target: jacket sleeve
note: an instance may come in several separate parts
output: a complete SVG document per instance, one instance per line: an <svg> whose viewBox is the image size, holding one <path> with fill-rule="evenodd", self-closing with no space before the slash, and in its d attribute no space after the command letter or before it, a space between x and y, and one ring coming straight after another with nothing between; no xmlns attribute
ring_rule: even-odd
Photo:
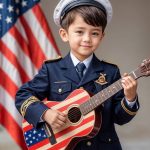
<svg viewBox="0 0 150 150"><path fill-rule="evenodd" d="M124 93L122 89L120 92L119 92L115 95L114 95L112 99L113 101L114 113L113 111L114 122L120 125L122 125L129 122L136 114L139 108L139 105L138 98L137 96L136 102L133 107L130 107L127 102L124 96ZM121 78L119 69L117 69L117 70L114 77L114 82Z"/></svg>
<svg viewBox="0 0 150 150"><path fill-rule="evenodd" d="M26 83L21 87L20 88L16 94L16 99L15 103L16 107L21 114L29 123L34 125L36 128L40 120L42 115L48 108L47 106L43 104L42 100L46 98L47 96L49 85L49 80L47 70L45 63L39 71L37 75L30 81Z"/></svg>

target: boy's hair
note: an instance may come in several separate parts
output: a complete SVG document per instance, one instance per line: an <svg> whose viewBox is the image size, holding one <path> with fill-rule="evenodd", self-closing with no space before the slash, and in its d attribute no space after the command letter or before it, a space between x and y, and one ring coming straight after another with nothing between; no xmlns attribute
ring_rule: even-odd
<svg viewBox="0 0 150 150"><path fill-rule="evenodd" d="M77 14L79 14L87 24L97 27L99 26L103 27L102 28L103 33L107 24L107 17L103 11L102 11L98 8L91 6L79 6L77 7L76 7L67 13L64 17L61 22L61 27L65 29L66 30L68 30L69 26L73 23Z"/></svg>

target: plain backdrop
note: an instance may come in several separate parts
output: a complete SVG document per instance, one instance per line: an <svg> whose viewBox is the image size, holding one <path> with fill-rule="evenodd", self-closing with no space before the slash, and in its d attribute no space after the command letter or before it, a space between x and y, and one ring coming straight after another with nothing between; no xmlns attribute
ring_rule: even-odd
<svg viewBox="0 0 150 150"><path fill-rule="evenodd" d="M118 65L120 69L122 74L125 72L129 72L137 68L141 64L142 60L146 58L150 58L150 0L110 0L112 4L113 8L113 17L111 23L107 27L105 37L102 43L99 48L96 52L97 57L99 58ZM116 126L117 131L124 150L149 150L150 148L150 87L150 77L145 78L140 78L138 82L139 86L138 87L138 92L140 104L140 109L138 113L134 119L129 123L125 125L121 126ZM59 28L54 24L53 19L53 11L55 7L59 0L42 0L42 7L49 23L56 42L61 52L62 56L64 56L69 52L69 48L67 44L62 42L59 36L58 31ZM8 150L12 149L19 150L15 144L10 138L5 131L0 131L0 149Z"/></svg>

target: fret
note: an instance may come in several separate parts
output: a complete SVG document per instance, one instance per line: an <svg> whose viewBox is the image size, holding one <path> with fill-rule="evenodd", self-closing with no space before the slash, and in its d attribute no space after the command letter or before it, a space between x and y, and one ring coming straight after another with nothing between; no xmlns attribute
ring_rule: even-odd
<svg viewBox="0 0 150 150"><path fill-rule="evenodd" d="M87 101L86 103L86 107L85 112L86 114L90 112L92 110L93 110L91 106L92 106L90 102L91 101Z"/></svg>
<svg viewBox="0 0 150 150"><path fill-rule="evenodd" d="M88 107L87 109L88 106L86 101L85 103L84 103L80 105L80 109L83 115L86 115L87 113Z"/></svg>
<svg viewBox="0 0 150 150"><path fill-rule="evenodd" d="M97 107L96 100L97 99L93 99L93 101L91 98L90 102L92 103L93 108L96 108Z"/></svg>
<svg viewBox="0 0 150 150"><path fill-rule="evenodd" d="M103 98L101 99L105 99L105 97L106 97L104 92L103 89L100 93L100 96Z"/></svg>
<svg viewBox="0 0 150 150"><path fill-rule="evenodd" d="M114 85L116 86L117 92L123 88L121 82L121 80L119 80L115 82Z"/></svg>
<svg viewBox="0 0 150 150"><path fill-rule="evenodd" d="M102 102L102 97L99 96L99 93L95 95L91 98L91 101L94 101L96 105L96 107L95 108L101 104Z"/></svg>
<svg viewBox="0 0 150 150"><path fill-rule="evenodd" d="M141 73L139 69L135 69L137 70L131 72L129 75L135 79L138 79L141 75Z"/></svg>
<svg viewBox="0 0 150 150"><path fill-rule="evenodd" d="M117 87L116 88L115 84L111 85L112 94L113 93L114 93L118 92Z"/></svg>
<svg viewBox="0 0 150 150"><path fill-rule="evenodd" d="M133 72L132 71L129 75L133 78L135 79L136 78L136 74Z"/></svg>
<svg viewBox="0 0 150 150"><path fill-rule="evenodd" d="M113 95L113 92L111 86L107 87L109 88L106 88L108 94L108 98L107 99Z"/></svg>

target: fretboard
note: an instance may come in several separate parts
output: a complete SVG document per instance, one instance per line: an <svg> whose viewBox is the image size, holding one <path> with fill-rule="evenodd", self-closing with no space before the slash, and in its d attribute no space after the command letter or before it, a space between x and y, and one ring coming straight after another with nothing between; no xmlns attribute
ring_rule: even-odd
<svg viewBox="0 0 150 150"><path fill-rule="evenodd" d="M80 109L83 115L85 115L92 111L102 104L108 99L118 92L123 89L121 81L121 79L119 79L119 80L115 82L103 90L99 92L93 96L87 101L80 105ZM129 74L132 78L137 79L141 76L139 75L140 73L138 69L134 71Z"/></svg>

